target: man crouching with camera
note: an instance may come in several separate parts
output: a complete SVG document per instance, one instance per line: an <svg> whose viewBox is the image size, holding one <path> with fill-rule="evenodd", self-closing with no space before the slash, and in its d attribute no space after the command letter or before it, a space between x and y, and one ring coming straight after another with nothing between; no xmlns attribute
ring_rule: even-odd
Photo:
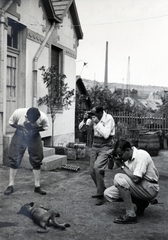
<svg viewBox="0 0 168 240"><path fill-rule="evenodd" d="M159 189L158 181L159 175L157 170L151 157L145 150L139 149L132 147L130 143L123 139L119 139L116 143L112 152L112 157L109 161L109 169L121 168L124 173L117 173L114 178L114 185L106 189L104 193L105 198L110 202L116 201L123 200L126 210L126 215L122 217L115 218L113 223L124 224L129 224L137 222L137 215L142 215L146 207L148 206L150 201L154 199L158 193Z"/></svg>
<svg viewBox="0 0 168 240"><path fill-rule="evenodd" d="M105 172L104 171L107 165L108 159L108 150L112 148L113 146L113 140L115 132L115 123L113 117L109 114L104 111L102 106L97 106L92 109L89 113L85 113L83 121L79 124L79 129L83 128L87 125L92 125L94 133L92 148L90 160L90 174L96 186L97 190L97 194L92 196L92 198L97 198L96 205L102 205L104 202L104 189L105 191L104 176Z"/></svg>

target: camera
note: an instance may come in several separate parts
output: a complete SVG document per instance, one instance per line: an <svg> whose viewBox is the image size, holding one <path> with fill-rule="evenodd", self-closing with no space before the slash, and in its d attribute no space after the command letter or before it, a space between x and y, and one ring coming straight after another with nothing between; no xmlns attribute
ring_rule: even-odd
<svg viewBox="0 0 168 240"><path fill-rule="evenodd" d="M84 122L85 122L87 126L91 126L92 124L92 117L95 115L90 111L86 111L84 115Z"/></svg>
<svg viewBox="0 0 168 240"><path fill-rule="evenodd" d="M93 115L94 117L94 113L91 111L86 111L85 113L89 116L87 117L91 119L92 117Z"/></svg>

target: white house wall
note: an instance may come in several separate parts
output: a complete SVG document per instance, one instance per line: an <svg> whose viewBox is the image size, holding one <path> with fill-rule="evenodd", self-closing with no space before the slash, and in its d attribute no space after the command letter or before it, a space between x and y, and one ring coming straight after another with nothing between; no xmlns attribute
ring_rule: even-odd
<svg viewBox="0 0 168 240"><path fill-rule="evenodd" d="M67 13L63 20L63 23L62 23L56 27L49 41L49 44L56 46L63 50L63 72L66 76L65 82L67 82L70 89L75 89L76 87L76 63L75 65L77 43L76 36L72 22L72 19L70 13ZM69 142L73 142L75 139L74 131L75 127L75 102L73 102L72 106L68 107L71 109L67 110L65 108L64 111L56 114L56 117L54 129L54 144L56 145L60 144L64 144L64 145ZM40 71L38 71L38 81L40 80L41 82L40 75ZM43 64L47 61L43 60L42 63L46 68L48 65ZM43 54L42 53L39 59L38 66L40 67L39 63ZM44 96L44 94L42 95L40 91L38 97L40 97Z"/></svg>
<svg viewBox="0 0 168 240"><path fill-rule="evenodd" d="M33 104L33 99L32 101L33 96L32 91L33 93L33 60L34 56L37 51L39 47L39 44L35 42L28 39L27 38L27 42L26 57L26 107L31 107Z"/></svg>
<svg viewBox="0 0 168 240"><path fill-rule="evenodd" d="M32 106L33 87L33 79L32 75L33 71L33 60L36 53L40 45L32 41L28 40L27 43L28 46L27 51L27 62L26 81L26 87L27 85L26 92L26 105L28 106ZM48 92L44 84L43 83L41 74L42 72L38 69L44 65L47 69L48 68L49 60L49 48L47 47L45 47L42 52L38 60L37 73L37 99L42 96L43 96L48 93Z"/></svg>
<svg viewBox="0 0 168 240"><path fill-rule="evenodd" d="M30 29L33 32L29 34L31 34L32 40L28 39L26 45L27 45L26 54L26 107L31 107L33 104L33 60L42 42L39 43L33 40L38 37L35 33L44 37L47 33L49 29L50 25L44 10L42 6L40 7L39 8L39 4L40 1L25 0L27 1L22 1L21 5L20 6L19 5L17 10L21 17L20 16L20 20L28 29L28 33ZM43 50L40 55L37 62L37 100L40 96L45 96L43 95L47 94L47 90L45 86L42 81L41 71L39 70L38 70L43 64L46 68L49 66L50 60L49 50L49 46L43 48ZM50 125L49 129L46 131L41 133L42 138L46 137L51 136L52 129L51 128L51 119L49 114L48 114ZM43 111L47 114L47 108L46 106L42 106L38 108Z"/></svg>
<svg viewBox="0 0 168 240"><path fill-rule="evenodd" d="M38 0L22 0L20 6L17 5L17 11L20 15L20 22L26 26L33 31L45 36L45 32L47 29L49 25L49 23L46 16L45 11L43 11L42 5L40 8L39 5L40 1Z"/></svg>
<svg viewBox="0 0 168 240"><path fill-rule="evenodd" d="M47 69L49 66L49 57L50 59L49 52L49 47L44 47L44 48L38 60L38 64L37 81L37 99L39 99L39 97L46 96L44 95L48 94L48 90L44 84L43 81L41 73L43 73L38 69L41 68L43 66L45 66ZM44 138L45 137L51 136L52 132L51 124L52 125L50 114L48 114L49 122L50 127L49 128L47 131L41 132L41 136ZM43 106L40 106L39 109L44 112L47 113L47 108L44 104ZM38 105L37 106L38 108Z"/></svg>
<svg viewBox="0 0 168 240"><path fill-rule="evenodd" d="M31 107L33 104L33 59L39 47L39 44L28 39L27 40L26 61L27 65L26 63L26 107ZM43 95L47 94L47 90L45 86L42 81L41 71L38 70L37 75L38 73L37 90L37 95L39 99L39 96L45 96ZM45 47L39 59L38 64L38 68L39 68L43 65L47 67L48 67L49 52L49 48L47 47ZM44 133L42 137L51 135L51 130L47 130L49 131L45 131L45 135ZM47 113L47 108L44 106L43 106L39 108L46 113Z"/></svg>
<svg viewBox="0 0 168 240"><path fill-rule="evenodd" d="M66 143L75 141L74 140L74 131L75 125L74 127L75 119L75 100L70 107L66 111L66 109L61 113L56 115L55 126L55 143L56 145L61 144L65 145ZM65 55L64 60L64 65L65 67L64 72L67 77L65 80L65 81L71 89L74 89L75 87L75 61L72 61L72 58L68 56Z"/></svg>
<svg viewBox="0 0 168 240"><path fill-rule="evenodd" d="M58 38L58 43L62 44L68 48L73 49L71 50L76 50L75 46L76 44L76 35L74 29L73 23L72 20L71 15L68 11L67 13L63 20L62 24L59 25L61 26L58 30L58 36L60 36L59 40Z"/></svg>
<svg viewBox="0 0 168 240"><path fill-rule="evenodd" d="M55 35L51 38L55 40L53 41L53 45L63 48L64 54L63 60L64 62L63 66L64 66L63 72L67 77L65 81L67 82L70 89L75 89L75 67L76 47L75 49L76 37L75 32L73 27L71 27L72 21L70 14L66 14L66 15L63 21L63 27L56 27L56 30L52 33ZM61 113L58 113L56 117L54 130L55 129L54 136L55 134L55 145L62 143L66 143L74 141L74 133L75 111L75 103L73 103L69 110L65 110ZM27 58L26 81L26 85L28 86L26 89L26 106L32 106L32 101L33 81L32 83L33 75L32 77L33 71L32 66L33 59L36 53L39 48L40 44L28 39L27 42ZM44 47L43 51L42 51L38 60L37 83L37 99L47 94L47 90L42 81L41 71L38 69L43 65L47 68L50 64L49 47ZM29 27L32 31L36 32L37 27L35 21L33 22L29 14L23 17L25 24L27 19L31 19L32 23ZM48 131L41 133L42 137L46 137L51 136L51 119L50 115L48 115L50 123L50 127ZM44 24L48 27L48 23L45 21L40 22L41 18L39 16L38 21L39 23ZM47 108L44 106L38 107L43 111L47 113ZM38 8L37 16L41 14L42 8ZM41 31L41 28L38 28L41 34L45 34ZM67 56L71 50L71 56Z"/></svg>
<svg viewBox="0 0 168 240"><path fill-rule="evenodd" d="M47 18L47 14L40 0L21 0L21 4L13 3L16 7L16 11L14 15L10 13L10 11L6 13L6 17L14 19L24 27L25 25L25 40L24 45L26 41L25 52L26 56L24 55L26 60L25 69L25 97L24 101L19 103L19 106L24 107L29 107L34 106L35 100L47 94L47 90L42 81L41 70L40 72L39 68L44 65L47 69L51 64L51 45L55 46L63 50L63 72L67 77L65 80L70 88L71 89L76 89L76 66L75 62L77 50L78 40L73 23L72 18L69 10L63 18L63 22L59 24L57 23L55 28L51 35L51 39L48 39L45 46L41 47L44 40L48 33L48 29L52 29L51 24ZM66 143L74 141L75 117L75 100L69 110L64 109L63 112L57 114L55 122L55 145L62 143L65 145ZM40 110L44 111L48 115L50 123L50 127L48 131L41 132L43 138L52 136L51 135L52 130L51 125L51 119L50 114L47 113L47 106L39 106ZM38 71L37 72L37 96L33 95L34 83L34 70ZM40 48L40 53L36 62L36 66L34 69L34 57ZM0 137L0 145L2 142ZM5 122L7 123L8 119L7 118ZM20 82L23 79L19 79ZM6 44L6 41L3 42ZM1 118L0 121L1 124Z"/></svg>
<svg viewBox="0 0 168 240"><path fill-rule="evenodd" d="M69 84L67 85L72 89L76 89L76 66L75 62L76 56L76 36L73 25L70 13L68 12L64 18L62 24L61 23L59 28L58 26L57 33L57 45L64 48L64 65L63 63L64 68L63 71L66 76L65 82ZM73 102L73 103L69 108L69 110L64 110L63 113L59 113L56 115L55 126L55 145L59 144L63 144L64 145L69 142L73 142L75 139L74 133L75 125L74 127L75 119L75 102Z"/></svg>

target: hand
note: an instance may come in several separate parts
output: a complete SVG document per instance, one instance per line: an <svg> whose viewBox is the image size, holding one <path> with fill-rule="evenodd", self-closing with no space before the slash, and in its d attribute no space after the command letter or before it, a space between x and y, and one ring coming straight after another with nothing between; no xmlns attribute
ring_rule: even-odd
<svg viewBox="0 0 168 240"><path fill-rule="evenodd" d="M114 157L114 161L117 166L120 167L124 165L124 163L121 158L117 157Z"/></svg>
<svg viewBox="0 0 168 240"><path fill-rule="evenodd" d="M25 123L25 128L27 131L31 131L33 129L32 124L28 122L29 123Z"/></svg>
<svg viewBox="0 0 168 240"><path fill-rule="evenodd" d="M22 131L25 136L26 136L28 131L25 129L25 127L15 124L12 124L14 125L10 125L17 129Z"/></svg>
<svg viewBox="0 0 168 240"><path fill-rule="evenodd" d="M99 119L95 116L94 117L93 115L92 120L95 124L98 124L99 123Z"/></svg>
<svg viewBox="0 0 168 240"><path fill-rule="evenodd" d="M85 113L83 118L86 119L88 119L88 115L87 112Z"/></svg>
<svg viewBox="0 0 168 240"><path fill-rule="evenodd" d="M107 151L108 157L109 160L113 160L114 162L114 156L113 152L114 154L114 149L111 149Z"/></svg>
<svg viewBox="0 0 168 240"><path fill-rule="evenodd" d="M86 126L92 126L93 124L92 119L88 118L90 119L87 119L86 124Z"/></svg>
<svg viewBox="0 0 168 240"><path fill-rule="evenodd" d="M83 119L85 123L86 123L86 122L88 118L89 117L87 113L85 113Z"/></svg>
<svg viewBox="0 0 168 240"><path fill-rule="evenodd" d="M22 130L24 135L27 136L28 132L24 127L23 130Z"/></svg>

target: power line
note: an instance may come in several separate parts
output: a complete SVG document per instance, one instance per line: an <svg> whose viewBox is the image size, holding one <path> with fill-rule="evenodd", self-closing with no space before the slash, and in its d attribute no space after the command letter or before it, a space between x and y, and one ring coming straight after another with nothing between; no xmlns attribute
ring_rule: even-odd
<svg viewBox="0 0 168 240"><path fill-rule="evenodd" d="M88 24L84 24L80 25L82 24L76 25L71 24L73 25L64 25L60 24L60 27L73 26L75 27L80 26L93 26L108 25L116 24L125 23L134 22L143 21L155 19L161 18L168 17L168 14L164 15L158 16L143 18L135 19L123 21L117 21L106 23L100 23Z"/></svg>

